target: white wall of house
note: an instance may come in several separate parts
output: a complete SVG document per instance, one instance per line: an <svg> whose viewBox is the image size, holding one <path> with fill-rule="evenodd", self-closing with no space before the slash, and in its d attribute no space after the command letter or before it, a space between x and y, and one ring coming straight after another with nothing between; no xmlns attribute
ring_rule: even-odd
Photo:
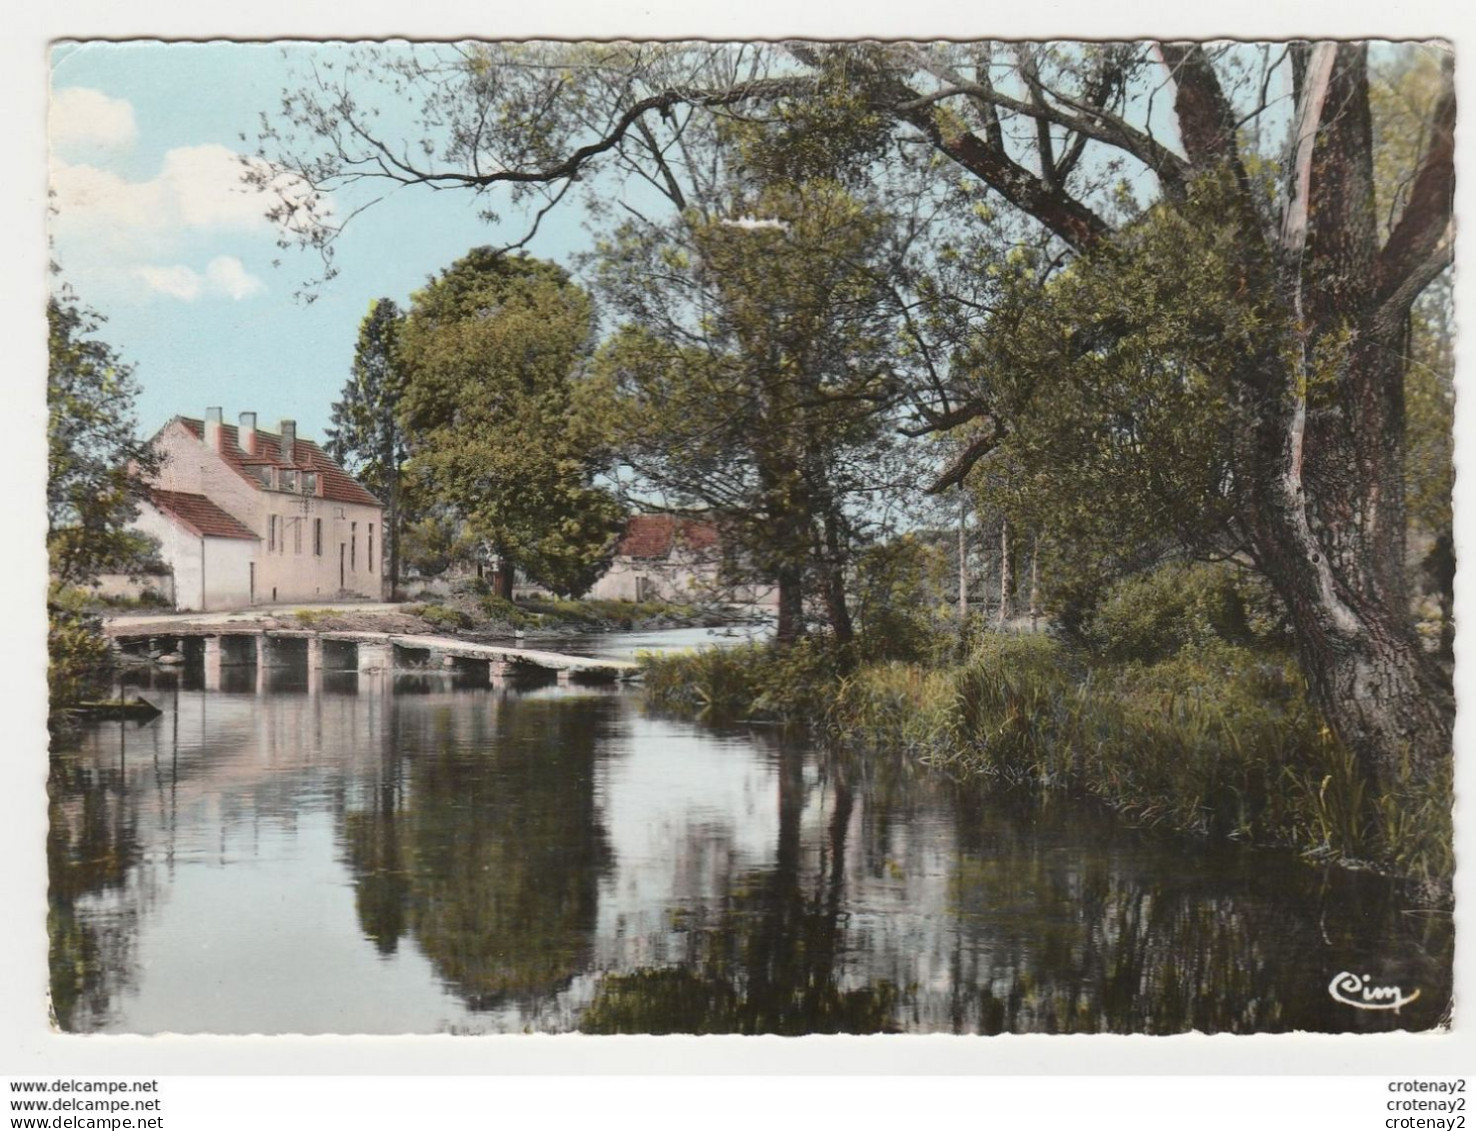
<svg viewBox="0 0 1476 1131"><path fill-rule="evenodd" d="M162 456L161 467L153 485L164 490L204 495L259 534L264 530L254 521L258 498L262 493L190 432L179 420L173 420L155 438L154 447Z"/></svg>
<svg viewBox="0 0 1476 1131"><path fill-rule="evenodd" d="M200 610L204 608L202 538L186 530L152 505L145 503L140 505L138 515L133 524L133 528L158 540L160 544L160 557L173 568L175 605L179 610Z"/></svg>
<svg viewBox="0 0 1476 1131"><path fill-rule="evenodd" d="M251 569L260 544L247 539L206 537L203 541L205 603L203 607L206 611L239 608L250 603Z"/></svg>
<svg viewBox="0 0 1476 1131"><path fill-rule="evenodd" d="M242 538L201 537L187 530L149 503L140 506L133 528L156 538L160 544L160 557L174 569L173 593L176 608L183 611L207 611L240 607L250 603L251 567L257 553L258 542Z"/></svg>

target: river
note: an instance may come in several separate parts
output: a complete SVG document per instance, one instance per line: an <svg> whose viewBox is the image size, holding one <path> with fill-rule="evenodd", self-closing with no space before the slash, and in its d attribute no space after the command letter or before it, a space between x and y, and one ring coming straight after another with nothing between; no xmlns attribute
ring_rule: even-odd
<svg viewBox="0 0 1476 1131"><path fill-rule="evenodd" d="M52 757L50 862L53 1011L63 1030L118 1033L891 1032L983 1033L1377 1031L1440 1025L1450 1000L1453 929L1449 915L1411 910L1389 883L1369 874L1311 866L1290 853L1194 841L1131 828L1088 804L985 793L898 758L837 753L771 727L718 727L650 712L636 688L486 685L443 674L394 676L271 670L259 683L250 669L227 669L220 691L207 691L195 670L136 676L165 713L151 724L99 723L76 750ZM1398 1010L1357 1008L1332 987L1339 973L1416 997ZM585 641L607 655L702 635Z"/></svg>

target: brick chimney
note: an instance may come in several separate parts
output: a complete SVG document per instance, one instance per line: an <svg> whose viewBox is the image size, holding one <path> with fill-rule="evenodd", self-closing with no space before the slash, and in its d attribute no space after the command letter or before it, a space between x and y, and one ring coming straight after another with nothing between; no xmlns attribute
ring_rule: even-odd
<svg viewBox="0 0 1476 1131"><path fill-rule="evenodd" d="M222 408L217 406L206 408L204 427L204 444L212 450L218 452L222 451Z"/></svg>
<svg viewBox="0 0 1476 1131"><path fill-rule="evenodd" d="M281 440L281 460L290 465L295 463L295 421L283 419L280 423L279 429Z"/></svg>
<svg viewBox="0 0 1476 1131"><path fill-rule="evenodd" d="M248 455L254 455L256 448L256 426L257 414L253 412L240 412L239 417L239 425L238 436L240 449Z"/></svg>

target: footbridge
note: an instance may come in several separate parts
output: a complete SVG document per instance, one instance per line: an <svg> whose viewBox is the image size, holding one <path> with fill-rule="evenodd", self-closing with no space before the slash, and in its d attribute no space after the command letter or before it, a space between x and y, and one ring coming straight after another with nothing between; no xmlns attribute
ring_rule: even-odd
<svg viewBox="0 0 1476 1131"><path fill-rule="evenodd" d="M444 670L459 671L483 669L491 679L550 671L562 682L575 678L594 680L628 680L638 675L639 665L630 661L569 655L552 651L478 643L447 637L364 631L317 631L312 629L267 627L240 623L152 626L122 624L106 625L104 631L123 653L203 658L208 678L223 666L254 665L259 669L306 663L309 672L332 671L380 672Z"/></svg>

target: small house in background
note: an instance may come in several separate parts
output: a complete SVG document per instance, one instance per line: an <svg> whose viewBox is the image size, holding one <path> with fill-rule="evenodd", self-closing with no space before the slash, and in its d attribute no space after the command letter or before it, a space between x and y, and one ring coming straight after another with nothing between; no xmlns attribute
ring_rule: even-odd
<svg viewBox="0 0 1476 1131"><path fill-rule="evenodd" d="M238 425L225 425L220 408L210 408L202 420L175 416L155 437L152 444L162 457L161 467L134 526L159 540L161 558L172 569L175 606L183 610L217 610L263 603L381 597L383 591L382 568L383 520L381 503L312 443L297 436L294 421L284 420L275 434L257 429L255 412L241 412Z"/></svg>
<svg viewBox="0 0 1476 1131"><path fill-rule="evenodd" d="M598 599L635 601L755 603L771 603L771 592L765 588L724 586L721 575L721 542L719 529L712 521L668 515L637 515L629 519L608 571L595 584L588 595Z"/></svg>

